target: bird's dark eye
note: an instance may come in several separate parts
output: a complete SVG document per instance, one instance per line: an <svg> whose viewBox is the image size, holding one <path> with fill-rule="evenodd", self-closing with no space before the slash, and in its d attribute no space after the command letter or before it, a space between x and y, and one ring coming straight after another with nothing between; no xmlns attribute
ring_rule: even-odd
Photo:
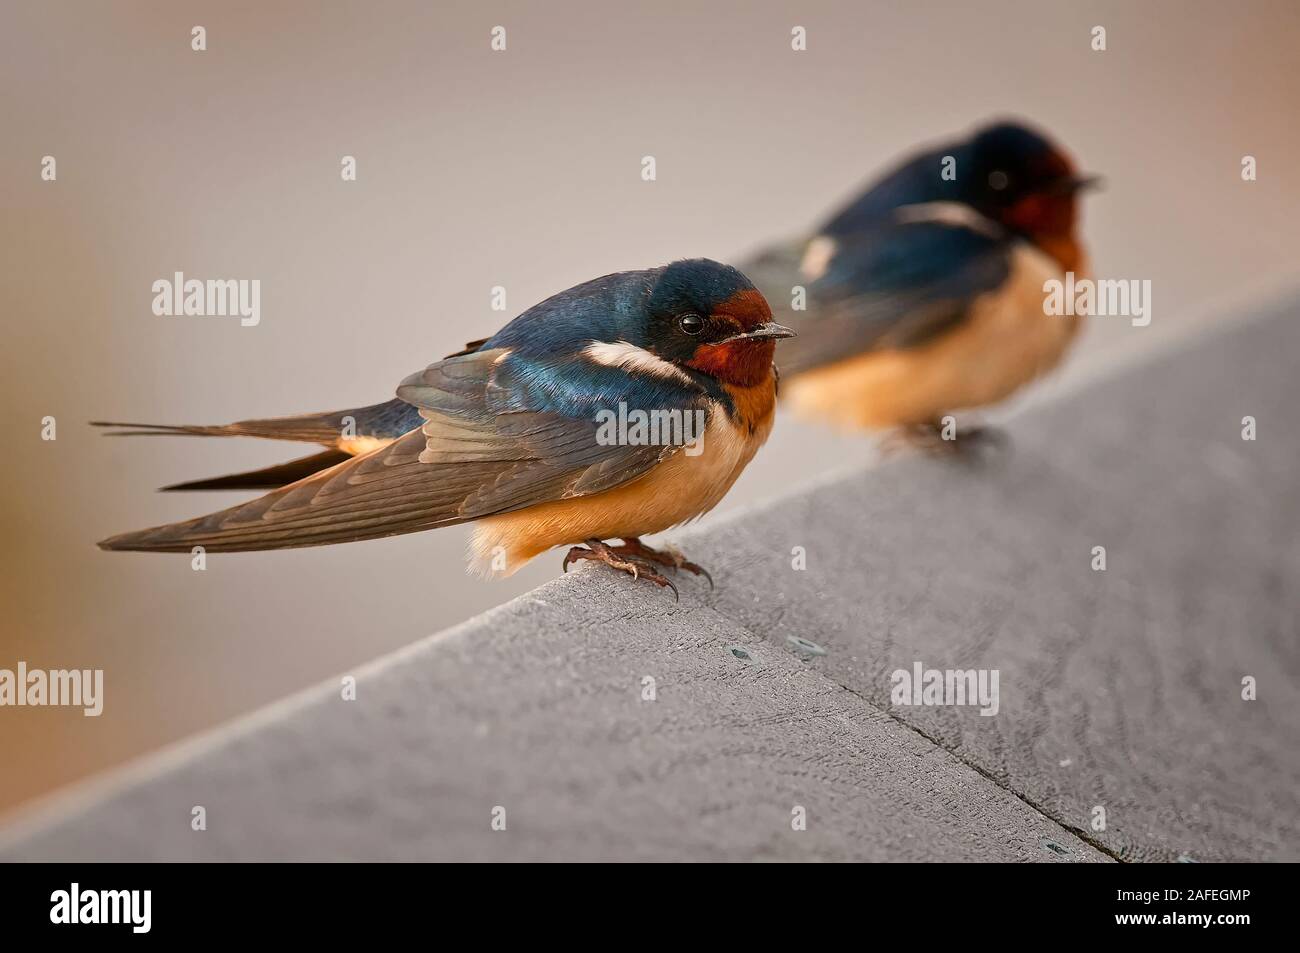
<svg viewBox="0 0 1300 953"><path fill-rule="evenodd" d="M1009 178L1006 172L999 170L995 170L989 174L988 179L989 186L996 191L1003 191L1009 186Z"/></svg>
<svg viewBox="0 0 1300 953"><path fill-rule="evenodd" d="M689 335L698 335L703 330L704 324L703 319L698 315L693 313L690 313L679 316L679 326L682 331Z"/></svg>

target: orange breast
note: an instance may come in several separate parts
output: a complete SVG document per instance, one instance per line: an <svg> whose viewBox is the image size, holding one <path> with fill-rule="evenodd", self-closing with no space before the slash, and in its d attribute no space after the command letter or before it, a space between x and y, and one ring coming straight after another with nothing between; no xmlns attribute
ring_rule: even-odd
<svg viewBox="0 0 1300 953"><path fill-rule="evenodd" d="M720 406L711 413L701 452L694 457L679 451L636 480L604 492L583 497L545 503L479 520L471 541L472 568L480 573L510 575L533 557L553 547L580 544L591 537L604 540L649 535L693 519L713 508L724 496L770 434L775 403L775 381L770 371L766 381L750 387L725 386L735 406L735 417L729 418Z"/></svg>

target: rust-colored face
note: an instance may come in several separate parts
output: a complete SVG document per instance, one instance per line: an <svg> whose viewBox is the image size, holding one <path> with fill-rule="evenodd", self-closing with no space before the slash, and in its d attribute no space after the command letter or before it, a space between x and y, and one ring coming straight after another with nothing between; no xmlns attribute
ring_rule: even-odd
<svg viewBox="0 0 1300 953"><path fill-rule="evenodd" d="M1032 241L1055 259L1067 271L1074 271L1083 256L1074 234L1079 209L1076 195L1072 192L1048 192L1033 194L1021 199L1006 210L1002 219L1007 225L1028 236Z"/></svg>
<svg viewBox="0 0 1300 953"><path fill-rule="evenodd" d="M734 386L751 387L763 382L770 373L775 349L775 341L771 338L752 338L698 346L686 365ZM760 292L753 289L746 289L736 293L716 307L709 316L712 321L732 329L735 334L750 332L772 320L771 310Z"/></svg>
<svg viewBox="0 0 1300 953"><path fill-rule="evenodd" d="M1000 211L1000 218L1005 225L1026 236L1055 259L1067 271L1075 270L1082 260L1082 252L1075 236L1078 214L1078 192L1087 180L1079 177L1073 162L1058 149L1041 155L1030 163L1031 183L1021 195Z"/></svg>

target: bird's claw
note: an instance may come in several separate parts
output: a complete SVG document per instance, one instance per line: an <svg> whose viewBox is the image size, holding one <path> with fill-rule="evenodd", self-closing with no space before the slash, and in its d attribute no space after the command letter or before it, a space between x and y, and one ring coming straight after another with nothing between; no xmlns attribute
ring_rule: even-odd
<svg viewBox="0 0 1300 953"><path fill-rule="evenodd" d="M712 590L714 583L710 574L703 567L686 559L683 553L674 546L668 545L661 550L657 550L644 544L637 538L624 538L623 545L614 549L678 570L682 569L705 578Z"/></svg>
<svg viewBox="0 0 1300 953"><path fill-rule="evenodd" d="M988 426L973 426L956 431L952 437L945 437L941 423L901 426L885 435L879 445L882 456L891 457L908 450L917 451L931 456L965 460L978 460L985 451L1002 451L1009 445L1009 439L1003 430Z"/></svg>
<svg viewBox="0 0 1300 953"><path fill-rule="evenodd" d="M628 547L613 547L599 540L586 540L586 545L571 548L563 559L563 568L566 573L572 563L582 560L591 560L603 563L617 570L629 573L634 579L644 579L659 586L671 589L674 595L675 601L680 601L680 594L673 582L657 570L654 560L635 551L628 551Z"/></svg>

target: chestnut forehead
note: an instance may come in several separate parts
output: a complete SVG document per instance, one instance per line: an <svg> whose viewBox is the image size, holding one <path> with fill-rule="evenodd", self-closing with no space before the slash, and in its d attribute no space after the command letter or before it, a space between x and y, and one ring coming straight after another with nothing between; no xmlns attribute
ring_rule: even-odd
<svg viewBox="0 0 1300 953"><path fill-rule="evenodd" d="M744 328L750 328L772 320L771 312L767 302L759 291L751 288L737 291L716 305L711 312L716 316L725 316L733 318Z"/></svg>

